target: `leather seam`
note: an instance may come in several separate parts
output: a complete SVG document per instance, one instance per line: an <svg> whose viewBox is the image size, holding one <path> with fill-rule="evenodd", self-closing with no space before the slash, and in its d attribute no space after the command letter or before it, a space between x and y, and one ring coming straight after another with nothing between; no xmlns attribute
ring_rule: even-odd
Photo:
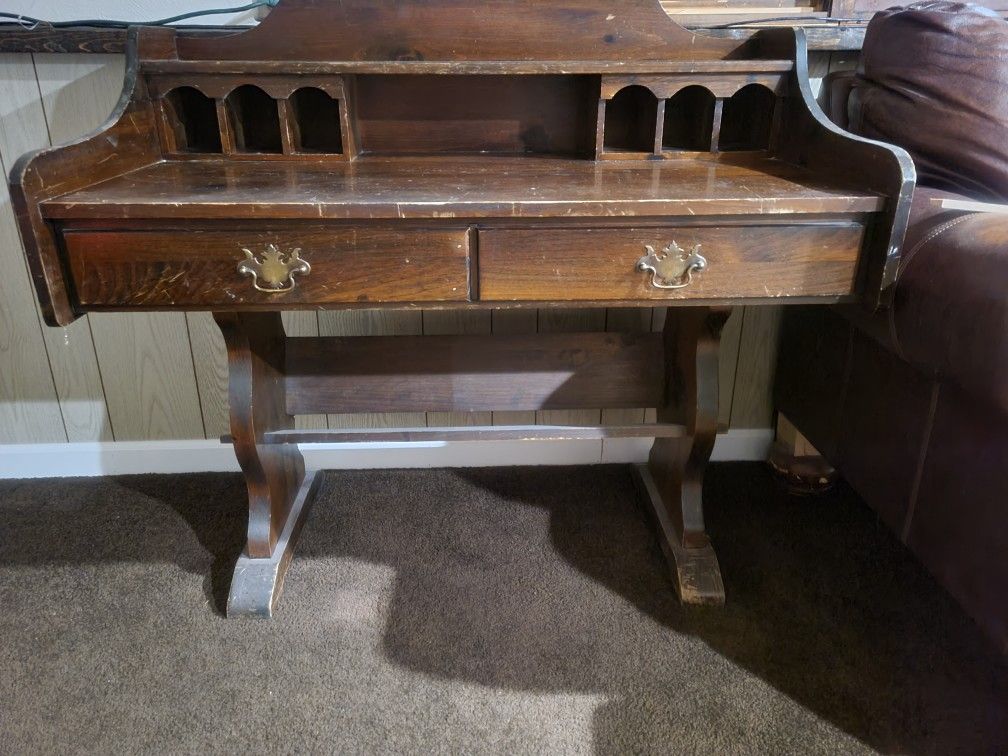
<svg viewBox="0 0 1008 756"><path fill-rule="evenodd" d="M904 255L900 265L900 274L907 269L920 249L943 233L976 214L977 213L966 213L944 222L933 229L919 241ZM889 307L887 316L889 335L898 356L905 362L910 361L905 354L898 336L895 320L895 307Z"/></svg>
<svg viewBox="0 0 1008 756"><path fill-rule="evenodd" d="M920 488L929 451L941 385L939 380L933 379L929 408L910 495L901 536L902 543L907 544L918 501Z"/></svg>

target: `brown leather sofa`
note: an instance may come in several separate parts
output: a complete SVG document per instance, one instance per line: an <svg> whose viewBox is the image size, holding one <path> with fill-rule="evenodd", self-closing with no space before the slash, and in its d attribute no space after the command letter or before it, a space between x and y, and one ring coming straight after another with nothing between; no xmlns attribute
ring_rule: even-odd
<svg viewBox="0 0 1008 756"><path fill-rule="evenodd" d="M919 175L892 307L873 313L859 307L792 309L786 314L776 385L777 407L837 469L998 644L1008 651L1008 213L944 210L934 202L941 198L1008 204L1008 23L985 9L953 3L925 3L877 14L869 26L858 72L829 79L826 110L840 125L860 134L899 145L911 152Z"/></svg>

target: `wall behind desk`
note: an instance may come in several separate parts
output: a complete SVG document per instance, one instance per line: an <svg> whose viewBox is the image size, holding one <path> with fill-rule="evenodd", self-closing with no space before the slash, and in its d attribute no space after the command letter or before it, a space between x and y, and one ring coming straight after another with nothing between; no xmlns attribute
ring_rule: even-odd
<svg viewBox="0 0 1008 756"><path fill-rule="evenodd" d="M222 338L208 313L91 314L62 329L47 328L41 322L5 183L0 190L0 444L216 438L227 432L225 351ZM72 140L103 124L120 94L124 71L123 56L57 54L0 54L0 161L6 176L16 159L27 151ZM664 311L654 310L373 313L369 312L296 312L284 314L287 331L294 335L424 334L644 329L660 328ZM738 308L726 326L721 374L721 421L726 428L771 428L773 412L771 395L780 313L778 308ZM306 427L474 424L529 422L563 423L642 422L645 410L604 412L487 413L482 415L423 413L409 415L321 416L298 419ZM838 53L817 53L811 63L816 76L852 63Z"/></svg>

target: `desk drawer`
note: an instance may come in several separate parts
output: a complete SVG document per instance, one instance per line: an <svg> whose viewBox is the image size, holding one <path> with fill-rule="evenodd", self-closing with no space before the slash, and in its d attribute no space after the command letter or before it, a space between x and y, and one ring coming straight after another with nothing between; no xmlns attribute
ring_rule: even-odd
<svg viewBox="0 0 1008 756"><path fill-rule="evenodd" d="M298 304L466 301L469 296L469 249L467 229L407 230L400 231L318 227L286 232L252 231L66 231L65 244L80 306L126 307L275 305Z"/></svg>
<svg viewBox="0 0 1008 756"><path fill-rule="evenodd" d="M852 293L864 227L856 223L837 222L800 225L717 227L667 227L588 229L490 229L479 231L481 301L573 301L652 300L845 295Z"/></svg>

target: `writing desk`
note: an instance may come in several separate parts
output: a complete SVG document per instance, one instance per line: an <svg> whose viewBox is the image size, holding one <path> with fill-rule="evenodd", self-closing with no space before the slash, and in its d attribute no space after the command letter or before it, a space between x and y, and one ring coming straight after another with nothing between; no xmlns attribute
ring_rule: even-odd
<svg viewBox="0 0 1008 756"><path fill-rule="evenodd" d="M298 444L358 440L655 438L649 461L639 469L680 598L689 602L723 602L724 591L716 557L704 529L701 486L717 430L717 355L720 330L734 304L860 301L867 307L885 306L891 294L913 183L912 163L898 149L854 137L828 123L810 95L803 33L770 29L745 42L699 37L672 23L656 1L283 0L257 28L224 37L160 28L131 29L125 93L108 125L82 141L25 156L12 170L11 189L43 312L49 325L63 325L91 310L212 310L228 344L231 438L249 490L248 543L235 568L228 613L270 615L318 476L305 470ZM280 321L281 309L386 308L650 307L669 305L664 332L329 338L287 338ZM609 427L508 426L347 431L294 431L293 416L319 412L516 410L656 407L658 423Z"/></svg>

